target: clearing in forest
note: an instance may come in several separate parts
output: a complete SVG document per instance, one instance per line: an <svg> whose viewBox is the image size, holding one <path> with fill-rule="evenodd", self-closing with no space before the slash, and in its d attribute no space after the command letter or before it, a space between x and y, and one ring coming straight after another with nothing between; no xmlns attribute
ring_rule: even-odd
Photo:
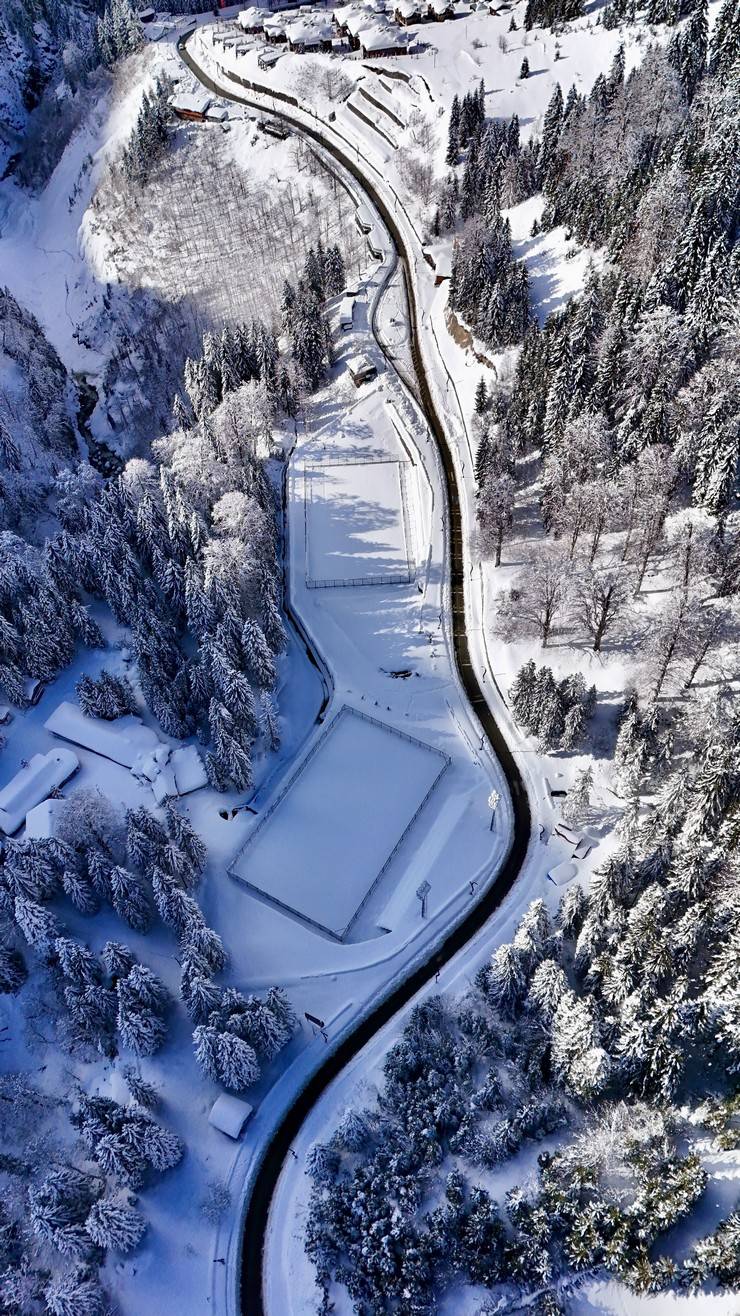
<svg viewBox="0 0 740 1316"><path fill-rule="evenodd" d="M405 482L405 463L392 460L324 464L307 468L305 474L306 544L306 581L310 588L336 586L408 583L413 579L414 568L408 530L407 500Z"/></svg>
<svg viewBox="0 0 740 1316"><path fill-rule="evenodd" d="M448 765L449 759L437 749L344 705L330 723L257 824L231 867L232 875L252 889L322 931L341 939L347 932L390 863Z"/></svg>

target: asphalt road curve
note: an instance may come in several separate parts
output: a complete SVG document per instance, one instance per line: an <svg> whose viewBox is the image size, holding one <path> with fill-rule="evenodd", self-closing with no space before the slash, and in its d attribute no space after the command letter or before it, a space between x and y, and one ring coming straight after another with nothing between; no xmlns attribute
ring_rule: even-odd
<svg viewBox="0 0 740 1316"><path fill-rule="evenodd" d="M317 131L277 108L268 113L289 123L293 131L313 140L351 175L379 211L405 269L410 317L410 339L421 405L439 450L445 477L449 524L453 645L458 671L468 699L503 770L511 794L514 816L514 832L508 854L498 873L476 903L423 964L372 1007L359 1024L330 1051L323 1063L310 1077L264 1149L242 1221L240 1301L242 1316L264 1316L262 1272L264 1241L273 1192L290 1147L308 1113L330 1083L373 1036L479 931L511 888L522 867L530 839L531 815L526 789L517 764L482 691L471 662L465 619L465 564L460 502L453 458L431 392L418 341L418 327L409 253L391 211L355 161ZM195 64L187 49L186 38L179 43L180 56L199 81L214 94L265 113L265 106L243 95L225 91ZM273 95L269 87L263 87L262 94Z"/></svg>

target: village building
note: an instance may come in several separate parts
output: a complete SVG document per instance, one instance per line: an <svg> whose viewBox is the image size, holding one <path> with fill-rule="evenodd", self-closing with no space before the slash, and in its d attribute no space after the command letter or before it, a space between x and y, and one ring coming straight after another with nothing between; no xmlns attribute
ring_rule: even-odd
<svg viewBox="0 0 740 1316"><path fill-rule="evenodd" d="M333 30L329 22L322 19L300 19L290 24L286 29L286 35L289 47L292 52L305 53L316 51L327 51L331 50Z"/></svg>
<svg viewBox="0 0 740 1316"><path fill-rule="evenodd" d="M361 11L356 4L346 4L338 7L332 10L331 14L332 20L341 36L348 36L347 21L351 15L357 14Z"/></svg>
<svg viewBox="0 0 740 1316"><path fill-rule="evenodd" d="M190 120L203 121L212 103L212 98L205 93L196 91L179 93L170 99L170 107L176 116L184 120Z"/></svg>
<svg viewBox="0 0 740 1316"><path fill-rule="evenodd" d="M409 39L407 34L390 25L376 25L362 31L360 38L360 46L363 57L380 57L405 55L408 51Z"/></svg>
<svg viewBox="0 0 740 1316"><path fill-rule="evenodd" d="M45 754L36 754L20 769L0 792L0 829L7 835L11 835L25 822L26 814L49 796L53 790L58 788L79 769L79 759L70 749L56 748Z"/></svg>
<svg viewBox="0 0 740 1316"><path fill-rule="evenodd" d="M347 16L344 26L350 47L354 51L360 49L360 35L373 26L373 17L366 9L356 10Z"/></svg>
<svg viewBox="0 0 740 1316"><path fill-rule="evenodd" d="M248 34L260 34L263 30L263 26L267 13L263 8L252 6L238 13L237 22L242 31Z"/></svg>
<svg viewBox="0 0 740 1316"><path fill-rule="evenodd" d="M394 11L394 17L397 23L403 26L407 26L412 23L422 21L424 16L421 8L412 0L400 0Z"/></svg>
<svg viewBox="0 0 740 1316"><path fill-rule="evenodd" d="M376 377L377 373L377 368L373 362L364 354L360 354L355 356L348 358L346 363L348 371L356 387L360 387L363 383L367 382Z"/></svg>
<svg viewBox="0 0 740 1316"><path fill-rule="evenodd" d="M263 30L266 40L271 44L281 44L287 42L286 28L288 24L288 20L284 17L279 15L273 15L263 21Z"/></svg>

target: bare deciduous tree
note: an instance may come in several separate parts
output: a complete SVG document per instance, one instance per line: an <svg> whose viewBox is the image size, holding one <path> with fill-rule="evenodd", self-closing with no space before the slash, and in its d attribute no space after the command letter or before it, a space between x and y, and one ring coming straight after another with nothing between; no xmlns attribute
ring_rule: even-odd
<svg viewBox="0 0 740 1316"><path fill-rule="evenodd" d="M616 622L627 613L630 603L632 582L629 574L622 563L612 563L599 567L589 566L577 580L575 588L578 616L593 642L593 651L600 652L603 640Z"/></svg>
<svg viewBox="0 0 740 1316"><path fill-rule="evenodd" d="M524 569L517 578L515 587L502 607L501 616L506 629L536 635L546 648L557 619L561 614L569 594L569 583L572 569L566 556L560 551L549 546Z"/></svg>

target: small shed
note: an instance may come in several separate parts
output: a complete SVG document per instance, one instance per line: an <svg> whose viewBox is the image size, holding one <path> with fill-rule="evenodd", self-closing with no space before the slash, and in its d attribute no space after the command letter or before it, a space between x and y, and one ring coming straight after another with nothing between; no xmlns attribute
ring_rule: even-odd
<svg viewBox="0 0 740 1316"><path fill-rule="evenodd" d="M263 27L264 34L267 41L272 44L279 44L287 42L286 29L286 19L275 15L264 20Z"/></svg>
<svg viewBox="0 0 740 1316"><path fill-rule="evenodd" d="M212 98L202 92L197 91L188 93L179 93L170 100L170 106L177 117L186 120L205 121L206 114L212 103Z"/></svg>
<svg viewBox="0 0 740 1316"><path fill-rule="evenodd" d="M355 211L355 224L361 233L366 234L371 232L373 224L372 217L368 210L360 204Z"/></svg>
<svg viewBox="0 0 740 1316"><path fill-rule="evenodd" d="M49 796L52 790L59 787L79 769L79 760L73 752L64 748L57 748L45 754L35 754L26 765L20 769L0 793L0 829L8 835L14 834L25 820L27 813Z"/></svg>
<svg viewBox="0 0 740 1316"><path fill-rule="evenodd" d="M363 354L348 358L347 363L346 362L348 371L356 387L360 387L364 383L369 381L377 376L377 368L373 362Z"/></svg>
<svg viewBox="0 0 740 1316"><path fill-rule="evenodd" d="M141 23L145 24L150 23L155 19L155 10L151 6L138 11L138 17Z"/></svg>
<svg viewBox="0 0 740 1316"><path fill-rule="evenodd" d="M382 240L378 229L373 228L367 236L367 244L370 255L377 260L382 260L383 256L383 249Z"/></svg>
<svg viewBox="0 0 740 1316"><path fill-rule="evenodd" d="M556 885L559 886L565 885L577 876L577 865L568 859L558 864L547 873L548 879Z"/></svg>
<svg viewBox="0 0 740 1316"><path fill-rule="evenodd" d="M44 692L45 687L41 681L32 677L23 678L23 690L24 696L30 705L34 706L38 704Z"/></svg>
<svg viewBox="0 0 740 1316"><path fill-rule="evenodd" d="M339 311L339 323L341 331L346 331L352 329L354 321L354 310L355 302L354 298L349 296L344 298L340 304Z"/></svg>
<svg viewBox="0 0 740 1316"><path fill-rule="evenodd" d="M435 286L439 286L451 278L453 261L451 252L447 251L434 254L435 267Z"/></svg>
<svg viewBox="0 0 740 1316"><path fill-rule="evenodd" d="M226 107L219 105L212 105L206 112L205 117L207 121L223 123L230 117Z"/></svg>
<svg viewBox="0 0 740 1316"><path fill-rule="evenodd" d="M233 1139L239 1139L247 1122L253 1113L253 1107L248 1103L230 1094L221 1094L215 1101L211 1109L208 1121L210 1125Z"/></svg>
<svg viewBox="0 0 740 1316"><path fill-rule="evenodd" d="M282 52L266 45L258 54L258 67L263 70L272 69L282 56Z"/></svg>

